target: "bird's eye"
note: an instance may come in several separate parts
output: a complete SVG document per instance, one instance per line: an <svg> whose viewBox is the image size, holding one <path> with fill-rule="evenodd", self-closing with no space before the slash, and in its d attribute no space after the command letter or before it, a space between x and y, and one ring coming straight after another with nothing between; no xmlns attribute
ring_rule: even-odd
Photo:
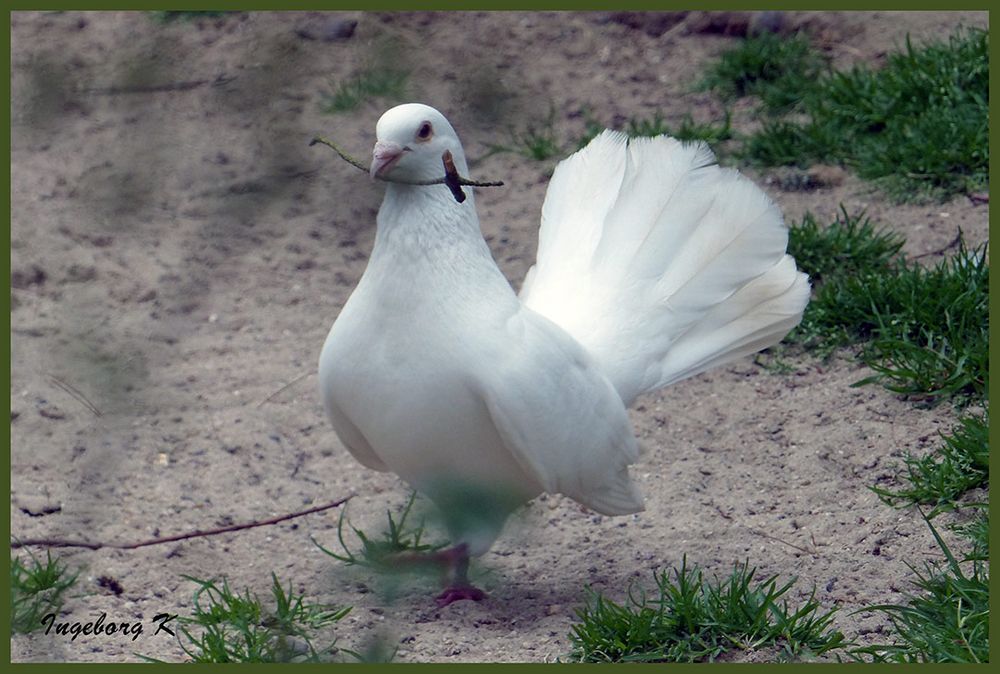
<svg viewBox="0 0 1000 674"><path fill-rule="evenodd" d="M417 139L420 140L425 141L430 139L433 133L433 129L431 123L428 121L424 121L420 126L417 133Z"/></svg>

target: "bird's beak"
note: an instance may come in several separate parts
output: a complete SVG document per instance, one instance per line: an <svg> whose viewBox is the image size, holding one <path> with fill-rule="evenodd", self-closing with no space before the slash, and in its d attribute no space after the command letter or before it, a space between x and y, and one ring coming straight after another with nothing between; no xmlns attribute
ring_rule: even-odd
<svg viewBox="0 0 1000 674"><path fill-rule="evenodd" d="M370 169L370 174L373 179L388 171L400 158L403 154L406 148L396 143L391 142L377 141L373 149L373 158Z"/></svg>

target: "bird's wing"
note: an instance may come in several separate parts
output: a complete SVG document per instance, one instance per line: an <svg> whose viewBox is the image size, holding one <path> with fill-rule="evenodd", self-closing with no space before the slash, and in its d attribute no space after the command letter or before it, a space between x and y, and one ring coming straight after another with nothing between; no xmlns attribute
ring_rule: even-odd
<svg viewBox="0 0 1000 674"><path fill-rule="evenodd" d="M390 470L377 455L362 433L348 417L333 401L331 396L324 396L325 408L337 435L348 450L361 464L371 469L385 472Z"/></svg>
<svg viewBox="0 0 1000 674"><path fill-rule="evenodd" d="M642 498L629 476L628 465L637 461L639 452L625 408L612 385L573 338L552 322L529 309L523 309L507 322L507 346L488 367L476 368L474 388L483 400L499 436L524 470L548 492L564 494L600 513L612 515L633 513L643 509Z"/></svg>

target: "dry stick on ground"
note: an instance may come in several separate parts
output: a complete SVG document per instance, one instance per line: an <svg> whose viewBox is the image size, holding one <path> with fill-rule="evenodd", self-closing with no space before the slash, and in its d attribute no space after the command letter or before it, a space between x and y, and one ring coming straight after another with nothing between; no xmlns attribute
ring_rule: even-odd
<svg viewBox="0 0 1000 674"><path fill-rule="evenodd" d="M307 377L316 373L314 372L305 372L282 386L277 390L269 395L258 403L255 407L259 408L277 396L285 390Z"/></svg>
<svg viewBox="0 0 1000 674"><path fill-rule="evenodd" d="M811 550L797 545L784 540L754 528L746 527L751 533L767 538L814 556L819 556L815 549ZM725 519L731 521L733 520L732 516L725 513L716 503L714 506L719 515ZM818 547L814 537L812 537L813 547Z"/></svg>
<svg viewBox="0 0 1000 674"><path fill-rule="evenodd" d="M46 375L51 382L66 392L83 405L97 417L103 416L101 410L88 400L84 394L74 387L66 382L50 374Z"/></svg>
<svg viewBox="0 0 1000 674"><path fill-rule="evenodd" d="M942 255L951 248L960 244L963 239L963 233L960 227L956 236L956 237L948 244L940 248L914 256L910 259L917 259L933 255Z"/></svg>
<svg viewBox="0 0 1000 674"><path fill-rule="evenodd" d="M268 519L207 530L198 530L183 534L131 543L91 542L60 539L36 539L16 540L11 542L11 548L20 548L29 546L56 547L80 547L95 550L103 548L122 549L126 550L194 538L211 536L268 525L276 524L291 519L335 508L347 502L354 495L350 495L334 502L302 511Z"/></svg>
<svg viewBox="0 0 1000 674"><path fill-rule="evenodd" d="M441 158L445 169L445 176L434 180L412 181L378 175L376 178L387 182L424 186L444 184L449 187L458 202L464 201L465 196L459 186L484 187L496 187L505 185L502 181L474 181L459 175L454 165L451 153L447 149ZM334 143L322 137L316 137L309 143L310 147L318 143L326 145L332 149L343 159L360 170L368 172L368 168L358 160L349 155Z"/></svg>
<svg viewBox="0 0 1000 674"><path fill-rule="evenodd" d="M220 75L212 80L205 79L188 81L170 82L159 84L140 84L121 87L89 88L81 89L79 93L94 95L115 95L157 93L164 92L187 91L206 85L217 86L225 85L234 80L235 76L226 76Z"/></svg>
<svg viewBox="0 0 1000 674"><path fill-rule="evenodd" d="M746 527L750 532L768 539L775 541L813 556L818 556L818 552L816 550L812 550L802 547L766 533L757 529ZM813 542L815 546L815 541L813 538Z"/></svg>

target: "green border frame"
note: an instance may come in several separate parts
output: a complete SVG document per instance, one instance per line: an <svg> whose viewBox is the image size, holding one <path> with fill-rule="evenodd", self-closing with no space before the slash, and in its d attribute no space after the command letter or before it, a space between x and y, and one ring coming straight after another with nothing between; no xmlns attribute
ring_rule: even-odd
<svg viewBox="0 0 1000 674"><path fill-rule="evenodd" d="M217 0L211 3L165 2L106 0L94 2L53 0L43 5L15 0L4 14L5 23L3 61L8 74L11 66L10 35L12 11L47 10L133 10L198 9L269 10L511 10L645 10L692 9L693 2L630 0L623 3L589 0L542 0L535 2L520 0L490 0L475 2L437 0L419 3L386 0L321 2L295 1L287 3L256 1ZM846 0L841 2L795 1L704 0L696 5L699 10L804 10L861 11L922 10L926 11L989 10L989 3L967 1L947 3L918 0L914 2L884 0L875 4L861 0ZM378 665L348 664L307 664L294 666L309 671L376 672L404 667L418 671L436 671L443 667L451 671L470 669L495 672L515 671L519 672L588 667L582 664L417 663L413 664L394 663ZM143 671L160 672L179 665L130 663L15 663L10 668L25 671L84 671L103 672L111 668L117 671L141 667ZM7 255L3 260L3 276L8 288L2 300L8 330L1 336L10 352L9 334L10 322L10 189L3 193L8 228ZM932 672L955 669L955 665L879 665L881 670ZM723 664L714 666L739 667L741 671L758 671L776 666L772 663L758 664ZM8 428L5 445L8 470L3 478L10 494L10 437ZM838 665L788 664L780 666L787 671ZM8 83L7 94L8 104L3 107L2 115L10 129L10 101L12 92ZM241 669L273 672L276 665L243 665ZM996 364L994 355L998 337L991 329L991 370ZM997 281L990 279L991 314L998 304L994 299ZM649 667L667 666L684 671L706 665L645 665ZM11 649L7 639L0 663L10 663ZM5 154L10 158L11 140L8 132L2 141ZM990 73L991 90L996 93L998 76L995 70ZM8 500L8 513L1 526L9 538L10 514ZM989 531L993 539L1000 527L994 518ZM991 626L991 641L995 641L999 629L994 620ZM3 366L8 384L11 378L9 359ZM991 128L990 141L994 147L1000 134ZM0 594L8 603L10 589L5 584ZM4 169L9 186L12 168L8 161ZM995 61L997 54L995 44L990 44L990 58ZM991 174L998 161L994 153L990 161ZM994 231L995 217L990 213L990 234ZM996 471L998 460L991 455L991 468ZM616 664L603 666L617 668L641 666ZM201 670L216 665L186 665ZM991 599L995 594L995 581L991 579ZM990 443L996 441L996 433L991 428ZM995 260L990 247L990 264ZM7 624L10 618L3 617L2 624ZM993 503L993 488L991 483L990 494ZM995 389L990 385L990 399ZM991 114L997 107L991 103ZM964 669L977 666L957 666Z"/></svg>
<svg viewBox="0 0 1000 674"><path fill-rule="evenodd" d="M881 0L874 3L861 0L844 0L840 2L813 0L705 0L699 2L680 2L676 0L628 0L618 3L607 0L540 0L533 2L526 0L428 0L421 2L406 2L402 0L336 0L324 2L317 0L292 0L286 3L264 0L216 0L206 3L180 2L157 2L150 0L100 0L93 2L74 0L50 0L44 4L13 0L8 11L31 10L190 10L200 9L257 11L266 10L292 11L305 10L351 11L496 10L537 11L544 10L584 11L589 10L617 11L622 10L749 10L760 11L767 10L882 11L907 10L935 11L989 10L989 3L963 0L952 3L930 0L918 0L907 2L900 0Z"/></svg>

